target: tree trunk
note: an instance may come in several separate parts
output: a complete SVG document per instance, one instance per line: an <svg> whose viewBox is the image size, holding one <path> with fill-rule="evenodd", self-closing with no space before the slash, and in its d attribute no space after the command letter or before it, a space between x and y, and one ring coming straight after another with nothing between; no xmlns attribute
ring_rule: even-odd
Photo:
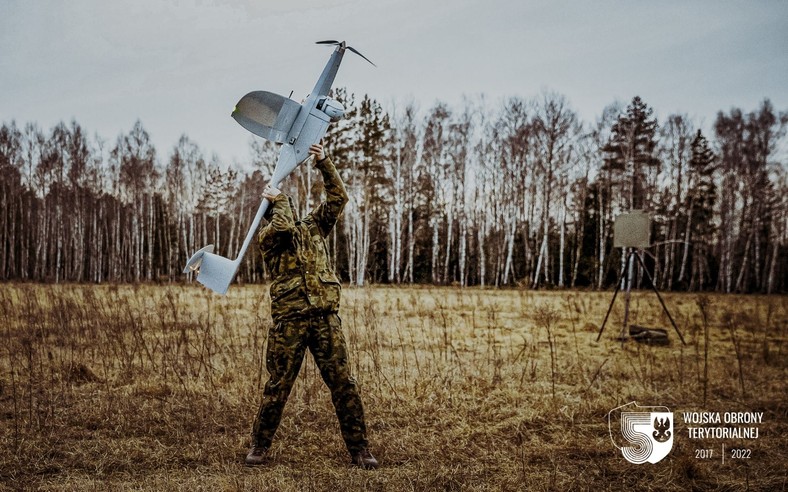
<svg viewBox="0 0 788 492"><path fill-rule="evenodd" d="M564 262L565 246L566 224L566 204L565 199L566 195L564 193L564 200L562 201L561 218L560 238L559 243L559 262L558 283L558 287L563 288L564 286Z"/></svg>
<svg viewBox="0 0 788 492"><path fill-rule="evenodd" d="M448 285L450 282L450 273L449 271L453 238L453 206L450 206L447 219L447 229L445 255L443 269L443 284Z"/></svg>
<svg viewBox="0 0 788 492"><path fill-rule="evenodd" d="M479 282L481 287L484 287L486 282L486 265L485 242L485 229L483 221L478 227L477 231L478 243L478 249L479 257L478 268Z"/></svg>
<svg viewBox="0 0 788 492"><path fill-rule="evenodd" d="M748 235L747 240L744 251L744 255L742 260L738 276L737 277L735 289L739 292L743 292L744 288L744 282L747 277L746 273L748 268L750 253L752 237L751 235Z"/></svg>
<svg viewBox="0 0 788 492"><path fill-rule="evenodd" d="M7 191L4 182L2 185L2 208L3 212L2 221L2 236L0 236L0 279L5 280L9 278L8 274L7 261L8 240L9 210L7 199Z"/></svg>
<svg viewBox="0 0 788 492"><path fill-rule="evenodd" d="M467 221L463 218L460 223L459 266L460 287L465 287L467 284L466 255L467 239Z"/></svg>
<svg viewBox="0 0 788 492"><path fill-rule="evenodd" d="M438 265L439 243L439 229L437 217L431 217L432 229L432 246L431 269L432 284L437 284L439 280L438 273Z"/></svg>
<svg viewBox="0 0 788 492"><path fill-rule="evenodd" d="M603 202L601 190L598 197L599 207L599 214L598 221L599 225L598 230L598 261L597 284L597 289L602 289L604 281L605 244L606 228Z"/></svg>
<svg viewBox="0 0 788 492"><path fill-rule="evenodd" d="M55 274L55 284L59 283L61 270L61 264L63 245L62 211L59 194L56 200L56 214L55 218L56 238L56 249Z"/></svg>
<svg viewBox="0 0 788 492"><path fill-rule="evenodd" d="M407 277L410 284L414 283L414 255L415 245L413 211L412 207L410 207L408 213L408 247L407 270Z"/></svg>
<svg viewBox="0 0 788 492"><path fill-rule="evenodd" d="M692 243L692 225L694 209L694 199L690 199L690 204L687 216L687 223L685 229L683 244L684 248L682 258L678 280L679 283L683 282L686 270L687 262L689 254L689 250Z"/></svg>
<svg viewBox="0 0 788 492"><path fill-rule="evenodd" d="M509 275L513 267L513 256L515 232L515 221L514 214L510 214L506 219L505 225L506 229L505 233L506 255L503 271L503 285L509 285Z"/></svg>

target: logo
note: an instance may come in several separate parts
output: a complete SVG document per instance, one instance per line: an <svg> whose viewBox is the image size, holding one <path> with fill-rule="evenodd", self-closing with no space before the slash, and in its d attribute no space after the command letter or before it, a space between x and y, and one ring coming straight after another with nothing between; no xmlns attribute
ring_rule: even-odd
<svg viewBox="0 0 788 492"><path fill-rule="evenodd" d="M609 430L611 439L615 447L619 449L626 460L634 464L641 464L647 461L654 464L662 460L671 451L673 443L673 414L667 407L661 406L650 407L637 405L635 401L615 408L608 413Z"/></svg>

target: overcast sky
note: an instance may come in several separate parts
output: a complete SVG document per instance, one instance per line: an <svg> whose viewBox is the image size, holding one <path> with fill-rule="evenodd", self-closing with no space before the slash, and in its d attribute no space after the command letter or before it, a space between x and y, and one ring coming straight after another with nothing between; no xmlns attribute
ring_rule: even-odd
<svg viewBox="0 0 788 492"><path fill-rule="evenodd" d="M687 113L696 123L709 128L717 112L736 106L751 111L767 96L779 110L788 110L788 1L629 1L329 0L192 0L188 1L0 0L0 122L35 122L48 131L57 121L75 119L87 130L113 142L139 118L151 135L163 163L181 134L187 134L208 155L215 152L226 162L246 162L250 135L229 116L234 105L247 91L267 90L300 99L310 91L332 50L313 43L325 39L346 40L378 65L377 69L348 52L334 84L360 94L368 93L386 106L413 98L424 110L440 99L457 106L463 95L485 94L492 105L505 96L533 97L546 89L564 94L583 120L593 121L607 104L640 95L661 119L674 112Z"/></svg>

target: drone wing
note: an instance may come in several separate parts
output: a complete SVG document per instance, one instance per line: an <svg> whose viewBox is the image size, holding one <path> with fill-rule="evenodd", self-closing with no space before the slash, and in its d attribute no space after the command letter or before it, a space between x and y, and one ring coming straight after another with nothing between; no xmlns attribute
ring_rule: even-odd
<svg viewBox="0 0 788 492"><path fill-rule="evenodd" d="M241 125L249 131L259 136L277 143L283 143L301 108L300 104L290 99L277 94L265 91L255 91L247 94L238 102L232 114L233 118Z"/></svg>

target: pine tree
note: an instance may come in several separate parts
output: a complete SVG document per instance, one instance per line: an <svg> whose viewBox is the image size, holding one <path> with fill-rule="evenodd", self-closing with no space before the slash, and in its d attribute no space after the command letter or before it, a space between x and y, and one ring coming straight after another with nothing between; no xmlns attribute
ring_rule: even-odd
<svg viewBox="0 0 788 492"><path fill-rule="evenodd" d="M656 136L658 125L656 118L652 118L653 110L644 103L639 96L635 96L624 114L620 115L613 127L609 141L601 150L606 154L602 170L609 171L621 187L622 204L630 209L644 209L648 204L646 195L652 191L646 188L646 174L649 167L655 167L659 165L659 159L655 156L655 152L657 143Z"/></svg>
<svg viewBox="0 0 788 492"><path fill-rule="evenodd" d="M687 221L684 239L685 247L678 280L680 284L685 278L690 250L692 247L690 281L690 290L701 289L709 278L708 255L714 232L713 216L716 199L716 186L714 181L715 163L715 156L709 147L707 139L703 135L699 129L691 145L692 155L689 164L689 188L685 199L684 208L687 215Z"/></svg>

